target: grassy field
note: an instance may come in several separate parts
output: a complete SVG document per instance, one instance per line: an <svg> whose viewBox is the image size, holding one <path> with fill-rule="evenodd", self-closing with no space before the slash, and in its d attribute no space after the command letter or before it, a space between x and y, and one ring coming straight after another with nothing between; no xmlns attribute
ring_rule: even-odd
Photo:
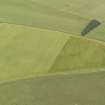
<svg viewBox="0 0 105 105"><path fill-rule="evenodd" d="M105 41L105 30L104 26L105 28L105 24L103 24L96 29L88 34L87 35L88 38L92 38L98 40Z"/></svg>
<svg viewBox="0 0 105 105"><path fill-rule="evenodd" d="M0 0L0 22L2 23L6 23L19 24L26 25L34 27L42 28L47 29L64 32L75 35L80 35L81 32L84 28L89 22L90 20L95 19L96 19L101 22L104 21L104 17L105 16L101 14L100 6L104 9L104 6L102 6L101 5L102 1L103 0L96 2L94 5L93 3L95 2L81 0L77 1L70 0L66 2L64 1L66 0L61 0L60 4L58 1L46 0L26 0L24 3L24 0L19 1L13 0ZM95 14L91 14L95 16L90 16L92 15L87 13L89 12L90 13L89 9L82 9L86 6L92 9L93 12L98 8L99 10L100 16L97 12L96 16ZM86 13L87 16L82 16ZM99 6L99 8L98 6L96 9L97 3ZM55 4L53 8L53 6L50 6L54 4ZM82 6L81 4L82 2ZM78 7L77 5L78 3ZM64 11L63 9L64 7ZM87 17L89 16L89 18ZM101 17L102 15L103 17ZM67 8L69 9L66 9ZM97 15L98 14L98 17Z"/></svg>
<svg viewBox="0 0 105 105"><path fill-rule="evenodd" d="M105 105L105 83L104 85L105 79L105 32L104 25L105 17L104 11L105 7L105 0L59 0L11 0L0 0L0 105ZM79 36L83 30L92 20L96 20L101 23L100 26L90 32L85 37Z"/></svg>
<svg viewBox="0 0 105 105"><path fill-rule="evenodd" d="M22 80L11 82L5 83L0 85L0 104L3 105L104 105L105 103L104 96L105 98L105 72L101 72L99 73L84 74L70 75L71 74L64 75L60 75L39 77L30 79Z"/></svg>
<svg viewBox="0 0 105 105"><path fill-rule="evenodd" d="M46 30L42 30L35 28L28 27L10 24L1 24L0 27L0 32L3 34L0 34L0 50L1 48L0 55L0 80L8 80L10 79L33 75L38 72L38 73L48 71L49 68L64 45L69 37L63 33L55 32Z"/></svg>
<svg viewBox="0 0 105 105"><path fill-rule="evenodd" d="M30 77L32 76L33 77L37 75L55 72L65 72L67 71L79 73L80 72L89 72L98 71L98 69L102 69L105 68L105 46L104 42L87 39L82 37L78 37L71 35L59 32L46 30L41 30L43 29L29 27L18 25L2 23L1 25L0 23L0 32L3 34L0 34L0 50L1 48L0 55L0 78L1 82L18 79Z"/></svg>
<svg viewBox="0 0 105 105"><path fill-rule="evenodd" d="M23 1L25 0L4 0L0 0L0 22L7 23L18 24L27 25L29 26L41 28L53 30L60 31L68 33L80 34L81 31L85 26L88 22L88 20L75 15L66 13L64 12L60 12L55 9L52 8L46 5L43 5L40 3L29 0Z"/></svg>
<svg viewBox="0 0 105 105"><path fill-rule="evenodd" d="M105 45L100 44L97 42L93 40L94 41L90 40L86 40L85 38L80 38L82 37L78 38L70 37L70 38L66 43L61 52L57 57L51 69L51 71L57 72L60 71L68 71L73 70L75 73L75 70L81 72L81 70L86 70L84 69L90 70L91 73L91 69L96 69L97 71L97 68L105 68Z"/></svg>
<svg viewBox="0 0 105 105"><path fill-rule="evenodd" d="M88 21L88 22L84 25L88 25L86 24L89 23L90 20L95 19L102 23L102 24L101 28L102 27L105 20L105 12L104 14L105 5L104 7L105 1L103 0L91 0L93 1L89 0L67 0L69 1L65 0L60 0L60 4L58 1L54 0L32 0L36 2L36 1L40 3L40 4L43 3L41 4L47 5L61 12L71 15L77 16L78 19L76 20L78 20L80 16L83 21L84 19ZM82 26L80 30L79 28L80 31L80 33L85 26ZM92 37L91 36L91 35L90 33L90 38L95 38L95 37L92 36ZM98 40L100 40L100 38L101 37L97 37ZM103 38L103 40L105 40L104 38L102 36L101 40ZM66 17L69 17L67 14ZM98 34L97 32L98 36L101 36ZM97 28L96 30L98 30ZM102 32L104 32L103 30Z"/></svg>
<svg viewBox="0 0 105 105"><path fill-rule="evenodd" d="M40 3L45 4L57 9L57 10L72 14L76 14L75 15L83 17L83 18L92 19L94 18L99 20L101 21L105 21L105 17L104 19L105 15L104 13L105 5L104 7L105 1L103 0L91 0L93 1L89 0L60 0L60 4L57 0L34 0L32 1L36 1Z"/></svg>

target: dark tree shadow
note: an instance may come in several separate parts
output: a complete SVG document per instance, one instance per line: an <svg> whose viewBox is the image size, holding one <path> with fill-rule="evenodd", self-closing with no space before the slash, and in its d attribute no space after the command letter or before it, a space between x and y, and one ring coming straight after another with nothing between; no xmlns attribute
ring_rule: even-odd
<svg viewBox="0 0 105 105"><path fill-rule="evenodd" d="M101 23L98 21L94 19L95 20L91 20L87 26L85 27L81 33L82 36L84 36L94 29L98 27Z"/></svg>

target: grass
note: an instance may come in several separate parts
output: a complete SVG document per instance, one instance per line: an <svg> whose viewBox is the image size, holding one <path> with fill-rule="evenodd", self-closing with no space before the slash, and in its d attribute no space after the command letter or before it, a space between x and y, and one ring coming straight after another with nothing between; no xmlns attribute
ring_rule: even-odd
<svg viewBox="0 0 105 105"><path fill-rule="evenodd" d="M19 24L26 25L34 27L42 28L47 29L58 31L66 32L67 33L71 33L80 34L80 33L82 29L88 22L88 20L82 18L71 14L68 14L64 12L60 12L55 9L52 8L46 5L44 5L40 3L28 0L24 1L25 0L18 0L20 1L14 0L3 0L5 1L0 0L0 22L2 23L6 23Z"/></svg>
<svg viewBox="0 0 105 105"><path fill-rule="evenodd" d="M79 35L89 22L92 19L96 19L100 21L104 21L104 16L100 14L99 17L101 19L98 19L97 15L94 14L94 16L89 15L87 12L89 9L83 9L85 5L86 6L87 4L87 7L93 8L93 9L95 12L94 7L95 9L98 3L101 5L102 1L100 1L95 4L92 4L95 2L85 1L81 0L77 1L79 2L71 0L67 2L66 2L63 0L59 3L58 1L44 0L36 1L38 0L26 0L24 3L24 0L19 1L13 0L0 0L0 22L2 23L6 23L19 24L26 25L34 27L42 28L51 30L64 32L75 35ZM86 17L88 16L83 16L85 13L88 14L89 18ZM75 9L79 10L75 14L76 10ZM80 11L84 11L83 13L79 12ZM54 4L55 4L53 8L53 6L50 6ZM101 13L101 10L98 12ZM101 17L101 16L103 16L102 20ZM82 2L82 7L81 5ZM78 7L77 5L78 3ZM69 9L66 9L67 8ZM90 11L89 12L90 14Z"/></svg>
<svg viewBox="0 0 105 105"><path fill-rule="evenodd" d="M0 0L0 105L104 105L105 103L104 99L105 93L104 85L105 77L105 45L104 40L105 34L104 27L105 16L103 11L105 8L104 3L105 5L105 0L71 0L67 1L63 0L58 1L56 0ZM102 23L99 27L90 32L86 35L87 37L78 36L80 34L90 21L94 19Z"/></svg>
<svg viewBox="0 0 105 105"><path fill-rule="evenodd" d="M77 105L104 105L105 103L104 97L105 95L105 87L104 83L105 79L105 72L96 73L89 74L85 74L69 75L71 74L63 75L59 75L42 77L32 78L24 80L20 80L18 81L5 83L0 85L0 104L3 105L36 105L34 104L41 105Z"/></svg>
<svg viewBox="0 0 105 105"><path fill-rule="evenodd" d="M0 55L0 80L6 80L19 78L23 77L23 78L28 76L35 75L35 73L46 72L47 72L50 67L52 63L55 59L66 42L68 38L68 36L63 33L55 32L46 30L42 30L35 28L28 27L10 24L0 24L0 32L3 34L0 34L0 50L1 48Z"/></svg>
<svg viewBox="0 0 105 105"><path fill-rule="evenodd" d="M105 21L105 15L103 10L105 9L105 5L104 7L105 1L103 0L99 0L95 1L97 0L91 0L93 1L89 0L85 1L87 0L74 0L76 1L72 0L67 1L63 0L60 0L60 4L58 1L54 0L53 1L51 0L34 0L32 1L36 1L42 4L47 5L54 8L55 9L61 12L66 13L72 15L70 14L77 16L77 17L81 17L83 19L81 20L87 19L88 23L86 23L84 27L83 25L80 30L79 28L80 32L81 32L89 22L91 20L95 19L102 23L102 25ZM65 17L69 17L68 15ZM90 38L94 38L96 37L92 37ZM99 37L99 35L97 32L96 35L97 33Z"/></svg>
<svg viewBox="0 0 105 105"><path fill-rule="evenodd" d="M100 44L97 42L90 40L86 40L85 38L77 37L79 38L70 37L70 38L66 43L61 52L57 57L51 69L52 72L69 71L73 71L71 70L75 71L75 70L79 72L81 72L81 70L85 70L86 68L90 70L91 73L91 69L95 69L95 67L97 71L97 68L105 68L105 45Z"/></svg>
<svg viewBox="0 0 105 105"><path fill-rule="evenodd" d="M72 70L77 70L76 73L82 72L86 72L82 70L85 69L90 69L89 73L90 72L92 72L91 69L99 68L104 68L105 66L105 62L104 64L105 58L105 44L103 43L92 40L89 40L81 37L77 37L72 35L71 36L67 34L59 32L54 31L44 30L37 28L28 27L19 25L9 24L7 24L3 23L5 24L0 24L0 32L3 34L0 34L0 50L1 48L0 57L0 78L1 82L18 79L36 76L37 75L55 72L64 72L68 71L73 72ZM98 71L97 69L95 70Z"/></svg>
<svg viewBox="0 0 105 105"><path fill-rule="evenodd" d="M49 5L51 7L56 8L56 10L62 11L68 13L70 13L81 16L81 17L89 19L96 19L101 21L105 21L105 15L103 10L105 9L105 5L104 7L105 1L103 0L91 0L93 1L89 0L85 1L87 0L74 0L76 1L72 0L67 1L63 0L59 0L61 1L59 2L55 0L51 1L53 0L34 0L32 1L37 1L43 4Z"/></svg>
<svg viewBox="0 0 105 105"><path fill-rule="evenodd" d="M96 29L88 34L87 35L88 38L93 38L97 40L105 41L105 29L104 31L105 27L104 29L105 25L105 24L103 24Z"/></svg>
<svg viewBox="0 0 105 105"><path fill-rule="evenodd" d="M103 12L101 12L104 7L105 6L101 4L103 3L104 4L105 1L101 0L96 2L94 0L92 1L87 1L81 0L77 1L70 0L66 2L64 1L66 0L61 0L60 3L58 1L52 0L31 0L26 0L24 3L24 0L17 0L19 1L13 0L0 0L0 22L2 23L6 23L19 24L26 25L34 27L42 28L57 31L59 31L75 35L79 35L89 22L89 21L93 19L97 19L98 21L103 22L104 21L104 17ZM89 10L91 7L91 13ZM88 7L84 9L83 9L84 7ZM95 12L96 10L97 12L97 13Z"/></svg>

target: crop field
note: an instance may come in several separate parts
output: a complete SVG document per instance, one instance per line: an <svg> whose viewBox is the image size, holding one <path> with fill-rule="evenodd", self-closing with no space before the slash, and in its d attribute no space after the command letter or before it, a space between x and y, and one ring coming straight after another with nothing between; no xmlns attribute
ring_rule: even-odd
<svg viewBox="0 0 105 105"><path fill-rule="evenodd" d="M105 22L105 15L104 11L105 7L105 0L43 0L0 0L0 105L105 105Z"/></svg>

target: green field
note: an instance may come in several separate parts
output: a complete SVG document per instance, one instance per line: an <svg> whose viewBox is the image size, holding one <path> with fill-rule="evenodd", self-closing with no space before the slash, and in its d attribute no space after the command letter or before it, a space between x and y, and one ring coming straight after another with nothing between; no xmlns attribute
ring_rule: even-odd
<svg viewBox="0 0 105 105"><path fill-rule="evenodd" d="M105 5L104 7L105 1L103 0L91 0L93 1L89 0L60 0L60 2L59 2L56 0L34 0L32 1L36 1L45 5L47 5L57 9L57 10L72 14L79 16L81 16L83 18L89 19L93 19L93 18L97 19L101 21L104 21L105 20L104 16L105 17L104 11L105 7Z"/></svg>
<svg viewBox="0 0 105 105"><path fill-rule="evenodd" d="M0 85L0 104L3 105L50 105L48 104L53 105L89 105L104 105L105 103L104 96L105 98L105 72L101 72L99 73L86 74L70 75L71 74L63 75L59 75L42 77L32 78L29 79L12 82L5 83Z"/></svg>
<svg viewBox="0 0 105 105"><path fill-rule="evenodd" d="M18 0L0 0L0 22L7 23L18 24L41 28L48 29L56 31L66 32L69 33L80 34L80 32L82 29L88 22L88 20L87 19L83 19L80 17L70 14L68 14L64 12L60 12L55 9L48 7L50 6L42 5L41 3L33 2L35 1L25 0L27 1L22 0L16 1Z"/></svg>
<svg viewBox="0 0 105 105"><path fill-rule="evenodd" d="M54 72L60 71L64 71L73 70L75 73L75 70L81 72L82 69L85 73L85 69L89 70L91 73L91 69L95 69L97 70L99 68L105 68L105 47L101 42L101 44L97 42L91 40L91 41L89 40L74 37L73 37L69 39L66 43L61 52L57 57L52 67L51 71L56 71Z"/></svg>
<svg viewBox="0 0 105 105"><path fill-rule="evenodd" d="M105 45L103 41L103 43L92 40L86 39L87 38L78 37L71 35L71 36L67 34L59 32L39 29L38 28L34 28L23 26L11 24L5 24L5 23L0 25L0 32L3 32L0 36L0 50L1 48L0 57L0 71L0 80L6 81L8 80L19 79L41 74L45 73L49 73L53 71L56 72L69 71L80 72L86 72L82 69L90 69L91 73L91 69L96 70L101 68L105 68Z"/></svg>
<svg viewBox="0 0 105 105"><path fill-rule="evenodd" d="M93 38L97 40L105 41L105 27L104 29L105 25L105 24L103 24L100 26L95 30L91 32L86 36L89 38Z"/></svg>
<svg viewBox="0 0 105 105"><path fill-rule="evenodd" d="M105 16L104 12L105 6L105 1L103 0L57 0L0 0L0 105L105 105L105 69L105 28ZM94 29L89 31L89 33L84 36L81 35L81 33L88 25L92 20L96 20L102 24ZM91 25L89 29L93 28Z"/></svg>
<svg viewBox="0 0 105 105"><path fill-rule="evenodd" d="M45 72L45 71L47 72L49 68L54 61L56 57L59 53L62 48L66 42L66 41L68 38L65 34L57 32L50 31L46 30L42 30L35 28L28 27L9 24L1 24L0 27L0 32L2 32L2 34L0 34L0 50L1 48L0 56L1 60L0 58L0 80L7 80L13 78L17 78L27 76L35 75L35 73Z"/></svg>

